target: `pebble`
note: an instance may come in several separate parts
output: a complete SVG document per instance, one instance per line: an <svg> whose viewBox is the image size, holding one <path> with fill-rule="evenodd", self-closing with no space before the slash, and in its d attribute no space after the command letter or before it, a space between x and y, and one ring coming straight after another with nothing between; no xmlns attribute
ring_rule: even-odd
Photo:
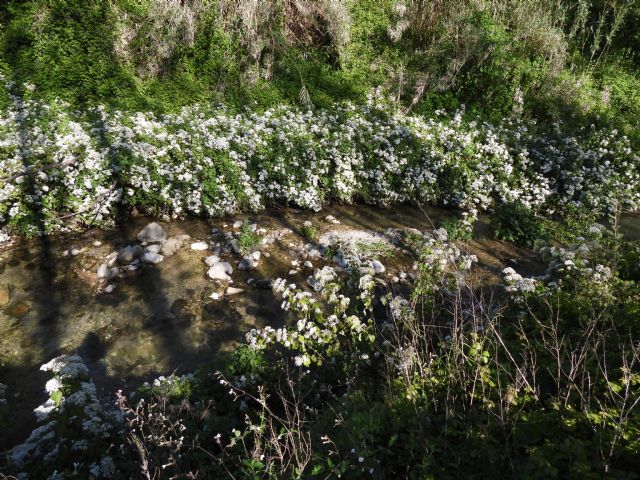
<svg viewBox="0 0 640 480"><path fill-rule="evenodd" d="M314 268L312 263L308 260L304 262L304 267L311 269L313 269Z"/></svg>
<svg viewBox="0 0 640 480"><path fill-rule="evenodd" d="M233 287L228 287L226 290L226 294L228 295L232 295L241 293L245 290L239 288Z"/></svg>
<svg viewBox="0 0 640 480"><path fill-rule="evenodd" d="M289 271L288 274L291 275L296 275L298 274L298 270L293 270L293 269Z"/></svg>
<svg viewBox="0 0 640 480"><path fill-rule="evenodd" d="M110 284L106 286L103 291L106 293L112 293L115 289L116 288L114 284Z"/></svg>
<svg viewBox="0 0 640 480"><path fill-rule="evenodd" d="M251 255L252 258L256 261L258 261L259 260L261 256L261 252L259 251L254 251Z"/></svg>
<svg viewBox="0 0 640 480"><path fill-rule="evenodd" d="M73 248L70 252L72 256L76 256L82 252L82 249Z"/></svg>
<svg viewBox="0 0 640 480"><path fill-rule="evenodd" d="M217 292L213 292L209 297L210 298L213 300L219 300L220 296Z"/></svg>
<svg viewBox="0 0 640 480"><path fill-rule="evenodd" d="M238 229L242 226L243 222L238 220L239 221L234 222L233 227L234 229Z"/></svg>
<svg viewBox="0 0 640 480"><path fill-rule="evenodd" d="M321 257L321 253L316 249L311 249L308 253L308 255L309 257L314 259L319 258Z"/></svg>
<svg viewBox="0 0 640 480"><path fill-rule="evenodd" d="M400 279L396 276L394 276L391 278L391 282L394 283L398 283Z"/></svg>
<svg viewBox="0 0 640 480"><path fill-rule="evenodd" d="M264 255L267 259L268 258L272 255L268 252L265 252Z"/></svg>
<svg viewBox="0 0 640 480"><path fill-rule="evenodd" d="M99 247L102 246L102 242L98 240L96 240L91 244L95 247Z"/></svg>
<svg viewBox="0 0 640 480"><path fill-rule="evenodd" d="M191 244L191 249L194 250L199 251L203 251L208 249L208 244L205 242L196 242Z"/></svg>

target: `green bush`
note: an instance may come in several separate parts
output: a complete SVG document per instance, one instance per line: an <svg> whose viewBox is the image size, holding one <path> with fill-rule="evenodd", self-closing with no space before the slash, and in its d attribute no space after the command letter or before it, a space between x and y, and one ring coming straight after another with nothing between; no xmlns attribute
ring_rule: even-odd
<svg viewBox="0 0 640 480"><path fill-rule="evenodd" d="M492 231L493 237L497 239L514 243L518 245L533 247L536 240L544 240L549 238L549 233L544 220L540 218L530 210L517 203L508 203L498 206L490 215L490 226Z"/></svg>

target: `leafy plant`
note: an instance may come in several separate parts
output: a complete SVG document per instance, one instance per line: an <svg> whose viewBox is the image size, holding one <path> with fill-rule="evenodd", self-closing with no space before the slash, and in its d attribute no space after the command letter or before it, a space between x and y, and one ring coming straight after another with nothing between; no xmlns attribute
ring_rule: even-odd
<svg viewBox="0 0 640 480"><path fill-rule="evenodd" d="M521 205L516 203L499 205L490 216L490 224L494 238L514 243L518 245L533 247L536 240L545 240L549 238L549 232L544 221L532 212Z"/></svg>
<svg viewBox="0 0 640 480"><path fill-rule="evenodd" d="M240 228L239 237L238 235L237 244L242 253L246 254L250 253L253 249L261 243L262 237L255 232L255 228L247 221L245 221Z"/></svg>

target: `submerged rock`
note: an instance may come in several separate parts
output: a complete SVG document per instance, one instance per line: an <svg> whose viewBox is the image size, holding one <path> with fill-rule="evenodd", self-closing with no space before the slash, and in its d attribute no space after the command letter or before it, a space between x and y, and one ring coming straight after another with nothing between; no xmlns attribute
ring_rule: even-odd
<svg viewBox="0 0 640 480"><path fill-rule="evenodd" d="M147 252L146 251L142 257L142 260L147 263L153 264L157 264L163 261L165 257L160 254L151 252Z"/></svg>
<svg viewBox="0 0 640 480"><path fill-rule="evenodd" d="M167 235L163 228L158 224L156 222L152 222L145 227L137 234L137 238L142 244L151 243L159 243L163 242L167 239Z"/></svg>
<svg viewBox="0 0 640 480"><path fill-rule="evenodd" d="M119 252L117 258L117 262L122 265L126 265L132 263L136 259L140 257L144 254L144 249L139 245L134 245L132 246L128 246Z"/></svg>

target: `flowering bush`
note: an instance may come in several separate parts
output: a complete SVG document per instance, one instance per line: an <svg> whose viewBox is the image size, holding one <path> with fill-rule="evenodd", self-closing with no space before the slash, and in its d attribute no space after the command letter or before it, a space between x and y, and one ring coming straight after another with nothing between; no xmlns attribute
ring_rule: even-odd
<svg viewBox="0 0 640 480"><path fill-rule="evenodd" d="M34 410L40 426L34 430L24 443L13 448L8 454L11 467L19 472L26 472L39 478L67 478L72 476L100 478L112 478L115 472L114 462L109 453L112 437L118 432L122 418L118 411L105 409L98 399L95 386L89 377L87 368L80 357L72 355L58 357L43 365L40 370L54 373L52 378L45 384L49 399Z"/></svg>
<svg viewBox="0 0 640 480"><path fill-rule="evenodd" d="M177 114L127 113L97 108L85 112L73 111L63 102L44 104L14 94L12 107L0 112L0 224L27 233L65 229L72 225L102 225L112 220L121 206L176 216L189 214L211 216L225 215L240 209L259 209L276 202L317 210L330 198L346 202L362 200L372 203L416 201L455 206L471 211L492 209L496 205L518 201L525 209L548 213L574 206L605 210L616 207L635 208L640 205L639 158L627 138L616 131L591 127L570 131L560 123L545 131L532 122L508 119L498 125L464 119L462 110L451 115L438 110L433 118L398 114L382 97L371 95L366 105L338 104L331 109L308 112L285 106L258 113L233 114L222 108L189 107Z"/></svg>

